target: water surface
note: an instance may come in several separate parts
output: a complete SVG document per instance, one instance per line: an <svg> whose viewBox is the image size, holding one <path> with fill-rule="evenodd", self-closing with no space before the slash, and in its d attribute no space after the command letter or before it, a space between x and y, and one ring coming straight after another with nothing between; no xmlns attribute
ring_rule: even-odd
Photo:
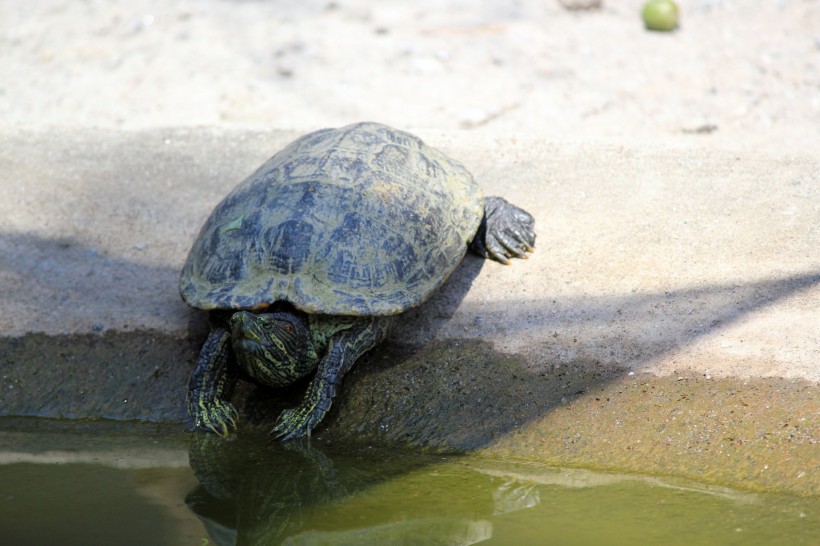
<svg viewBox="0 0 820 546"><path fill-rule="evenodd" d="M606 473L463 455L432 455L359 446L355 448L317 442L279 445L260 435L241 435L225 441L206 434L170 435L143 431L139 434L48 434L31 437L7 435L0 456L0 524L3 545L105 545L312 544L404 544L443 545L492 544L631 545L637 544L694 545L817 544L820 528L820 498L749 492L662 477Z"/></svg>

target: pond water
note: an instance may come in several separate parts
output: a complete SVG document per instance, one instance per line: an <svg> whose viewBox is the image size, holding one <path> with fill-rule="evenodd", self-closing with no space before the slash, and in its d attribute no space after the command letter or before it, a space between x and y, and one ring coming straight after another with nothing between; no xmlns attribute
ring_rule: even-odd
<svg viewBox="0 0 820 546"><path fill-rule="evenodd" d="M685 545L816 545L820 536L820 499L737 490L660 477L616 474L458 455L433 455L360 447L299 443L277 444L262 436L238 436L226 441L208 435L110 434L102 441L97 435L63 433L33 435L5 434L0 452L0 541L4 546L43 545L295 545L442 545L495 544L626 545L644 544Z"/></svg>

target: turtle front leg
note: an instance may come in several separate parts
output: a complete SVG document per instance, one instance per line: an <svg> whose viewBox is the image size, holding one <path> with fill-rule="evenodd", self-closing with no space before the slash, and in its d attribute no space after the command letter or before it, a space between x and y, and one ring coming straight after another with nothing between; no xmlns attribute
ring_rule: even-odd
<svg viewBox="0 0 820 546"><path fill-rule="evenodd" d="M345 375L362 355L387 337L392 321L392 317L374 317L361 320L349 328L335 334L329 339L326 352L319 364L317 371L300 404L295 408L284 410L278 418L272 433L280 440L287 441L310 434L312 429L324 418L328 411Z"/></svg>
<svg viewBox="0 0 820 546"><path fill-rule="evenodd" d="M237 426L238 414L229 401L232 390L237 380L237 373L230 361L232 357L230 344L231 340L230 332L226 328L216 327L211 332L201 350L188 384L187 406L193 429L210 431L224 437Z"/></svg>
<svg viewBox="0 0 820 546"><path fill-rule="evenodd" d="M478 231L470 245L473 251L483 256L505 264L510 264L509 258L527 258L527 252L533 252L535 242L534 219L529 213L499 197L486 197L485 202L485 213Z"/></svg>

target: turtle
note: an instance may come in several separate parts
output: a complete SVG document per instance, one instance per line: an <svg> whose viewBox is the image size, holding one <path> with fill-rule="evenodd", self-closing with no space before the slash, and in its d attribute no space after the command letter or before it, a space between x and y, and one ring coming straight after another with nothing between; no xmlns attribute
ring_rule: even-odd
<svg viewBox="0 0 820 546"><path fill-rule="evenodd" d="M279 414L271 434L284 441L307 435L326 415L346 373L361 356L386 338L397 315L424 302L445 282L469 250L505 265L535 250L534 217L500 197L485 197L467 168L410 133L373 122L362 122L308 133L285 146L236 187L214 208L193 244L180 275L179 288L182 299L193 308L209 312L210 331L190 375L186 402L191 428L226 436L237 429L238 414L229 399L242 370L255 383L270 387L285 387L313 373L300 404Z"/></svg>

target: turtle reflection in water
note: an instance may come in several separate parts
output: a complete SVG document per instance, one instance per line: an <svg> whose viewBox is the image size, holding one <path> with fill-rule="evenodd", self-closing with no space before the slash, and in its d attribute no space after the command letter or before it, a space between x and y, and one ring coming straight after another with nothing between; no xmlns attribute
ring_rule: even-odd
<svg viewBox="0 0 820 546"><path fill-rule="evenodd" d="M316 442L270 443L256 434L243 431L224 440L212 434L198 433L191 435L189 461L198 483L185 497L186 506L200 519L213 543L218 545L337 544L373 545L396 544L471 544L491 538L492 532L491 515L498 512L496 498L510 488L509 480L499 480L460 464L440 475L434 469L445 460L442 456L431 456L396 450L385 451L334 444L319 449Z"/></svg>
<svg viewBox="0 0 820 546"><path fill-rule="evenodd" d="M460 164L410 134L376 123L360 123L336 129L324 129L301 137L273 156L216 206L197 237L181 273L180 292L187 305L210 312L211 332L201 351L189 383L187 403L193 427L226 436L237 425L237 413L229 401L240 368L261 385L283 387L317 370L300 404L281 413L272 432L285 440L306 435L326 415L343 377L361 355L386 338L395 315L421 304L447 279L470 248L481 255L505 264L533 250L535 239L533 216L498 197L485 198L469 172Z"/></svg>

